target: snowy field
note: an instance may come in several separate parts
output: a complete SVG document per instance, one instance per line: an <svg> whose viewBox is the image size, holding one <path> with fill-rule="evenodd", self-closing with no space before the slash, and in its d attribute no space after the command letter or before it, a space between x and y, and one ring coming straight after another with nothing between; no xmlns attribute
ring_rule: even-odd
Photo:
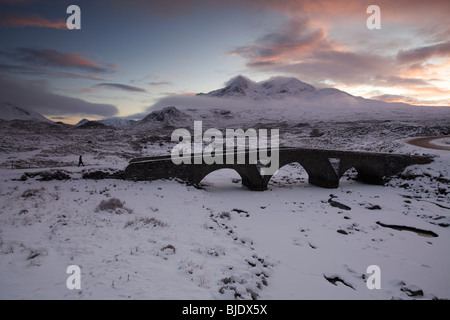
<svg viewBox="0 0 450 320"><path fill-rule="evenodd" d="M450 287L448 246L450 242L449 151L425 149L408 145L401 138L387 143L396 152L430 153L437 156L430 165L408 167L403 174L385 186L374 186L355 181L350 172L342 178L339 189L324 189L308 184L306 171L294 164L281 168L271 181L268 191L260 192L249 191L241 185L239 175L232 170L220 170L205 177L202 190L173 181L135 182L116 180L82 180L82 172L104 168L123 169L128 162L119 156L94 154L85 156L86 168L69 165L47 168L44 161L39 168L10 169L8 159L25 160L36 155L37 151L8 152L3 154L0 187L0 299L361 299L450 299ZM81 270L81 289L69 290L66 285L68 265L78 265ZM368 290L366 268L371 265L379 265L381 273L381 289ZM43 172L54 172L61 173L46 181ZM57 142L48 149L65 154ZM363 142L353 148L365 149Z"/></svg>
<svg viewBox="0 0 450 320"><path fill-rule="evenodd" d="M450 138L448 137L444 137L446 138L441 138L432 140L430 143L435 145L437 146L450 147Z"/></svg>

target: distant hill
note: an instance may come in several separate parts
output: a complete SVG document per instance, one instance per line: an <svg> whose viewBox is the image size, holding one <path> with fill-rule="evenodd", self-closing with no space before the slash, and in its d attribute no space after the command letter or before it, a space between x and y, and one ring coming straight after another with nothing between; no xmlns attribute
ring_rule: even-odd
<svg viewBox="0 0 450 320"><path fill-rule="evenodd" d="M94 122L102 124L107 126L119 128L126 127L130 126L136 122L135 120L130 120L118 117L113 117L115 118L110 118L101 120L97 120L93 121L84 118L78 122L75 126L78 127L83 125L89 122Z"/></svg>
<svg viewBox="0 0 450 320"><path fill-rule="evenodd" d="M83 118L83 119L79 121L79 122L74 125L76 127L81 126L90 121L91 120L89 120L85 118Z"/></svg>
<svg viewBox="0 0 450 320"><path fill-rule="evenodd" d="M111 127L100 122L96 121L88 121L81 124L82 125L78 125L75 127L82 129L94 129L111 128Z"/></svg>
<svg viewBox="0 0 450 320"><path fill-rule="evenodd" d="M24 108L25 107L18 106L11 103L6 102L2 102L0 105L0 119L8 121L13 120L25 120L40 121L50 123L54 122L50 120L38 113Z"/></svg>
<svg viewBox="0 0 450 320"><path fill-rule="evenodd" d="M138 125L148 124L153 125L176 126L180 126L188 124L192 124L192 119L189 115L173 106L169 106L171 107L166 107L160 110L156 110L147 115L145 118L137 122Z"/></svg>
<svg viewBox="0 0 450 320"><path fill-rule="evenodd" d="M127 127L135 123L137 121L118 117L113 117L115 118L110 118L97 121L99 122L106 125L119 128L123 127Z"/></svg>

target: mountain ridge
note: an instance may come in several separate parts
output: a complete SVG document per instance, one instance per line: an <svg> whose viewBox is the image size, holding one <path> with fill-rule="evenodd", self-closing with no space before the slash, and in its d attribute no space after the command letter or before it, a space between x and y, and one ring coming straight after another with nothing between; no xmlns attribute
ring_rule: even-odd
<svg viewBox="0 0 450 320"><path fill-rule="evenodd" d="M173 106L169 106L158 110L154 110L141 120L135 123L138 125L147 125L145 124L158 125L171 126L184 125L191 122L192 118L189 115Z"/></svg>
<svg viewBox="0 0 450 320"><path fill-rule="evenodd" d="M50 123L53 123L53 121L34 111L29 110L20 106L20 107L14 104L7 102L2 102L0 105L0 119L8 121L13 120L19 120L38 121Z"/></svg>
<svg viewBox="0 0 450 320"><path fill-rule="evenodd" d="M255 82L244 76L238 75L228 81L225 85L225 87L205 93L198 94L198 96L221 97L233 97L237 98L242 97L247 97L255 99L264 98L281 98L291 96L307 96L317 91L315 87L307 83L301 81L293 77L280 77L282 76L275 77L259 82Z"/></svg>

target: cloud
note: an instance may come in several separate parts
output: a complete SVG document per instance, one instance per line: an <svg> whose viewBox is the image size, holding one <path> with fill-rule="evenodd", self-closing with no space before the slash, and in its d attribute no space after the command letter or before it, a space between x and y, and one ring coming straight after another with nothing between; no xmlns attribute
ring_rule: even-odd
<svg viewBox="0 0 450 320"><path fill-rule="evenodd" d="M228 53L240 56L246 60L246 66L253 69L264 71L272 71L292 74L308 82L318 82L328 79L338 82L350 84L365 82L373 82L376 76L390 74L394 64L392 57L386 57L365 52L350 51L329 38L326 31L322 28L313 28L311 22L306 18L300 18L296 17L288 21L278 29L260 37L249 45L236 48Z"/></svg>
<svg viewBox="0 0 450 320"><path fill-rule="evenodd" d="M290 20L275 31L266 34L259 38L250 45L242 46L234 49L229 52L232 55L238 55L248 60L247 65L251 67L268 66L278 63L294 62L302 59L305 55L314 50L320 48L331 48L332 44L326 39L326 34L325 30L321 28L315 29L310 29L309 20L305 18L295 18Z"/></svg>
<svg viewBox="0 0 450 320"><path fill-rule="evenodd" d="M437 56L442 57L450 54L450 41L431 46L418 48L385 55L364 50L364 46L353 48L344 46L329 37L325 29L321 27L314 27L309 17L293 17L278 28L269 32L247 45L238 47L228 52L232 55L239 56L245 60L247 67L257 71L291 74L307 82L322 82L326 80L348 85L358 85L362 83L373 85L403 87L414 86L421 87L430 86L424 69L420 71L420 64L430 58ZM414 70L405 69L405 64L413 63Z"/></svg>
<svg viewBox="0 0 450 320"><path fill-rule="evenodd" d="M146 90L142 88L137 87L123 84L115 83L101 83L94 86L95 87L101 87L111 89L117 89L130 92L146 92Z"/></svg>
<svg viewBox="0 0 450 320"><path fill-rule="evenodd" d="M420 0L378 0L374 3L369 1L351 0L241 0L186 0L182 1L172 0L112 0L112 4L120 8L126 6L127 11L134 9L140 12L154 13L171 17L175 17L188 14L197 8L220 11L230 8L258 10L276 11L289 17L304 16L313 16L323 22L338 19L342 20L357 19L365 25L365 20L368 16L366 10L369 5L376 4L381 8L383 22L410 22L414 23L426 21L436 22L441 21L440 25L445 26L447 20L445 18L450 10L450 2L443 0L430 0L426 1Z"/></svg>
<svg viewBox="0 0 450 320"><path fill-rule="evenodd" d="M418 63L423 62L435 56L440 57L446 57L450 58L450 41L442 42L434 45L421 47L413 49L407 50L403 50L399 51L397 55L397 59L401 64L414 63Z"/></svg>
<svg viewBox="0 0 450 320"><path fill-rule="evenodd" d="M428 82L422 79L414 78L407 78L395 76L389 76L387 77L377 77L377 85L388 86L406 87L415 86L425 87L430 85Z"/></svg>
<svg viewBox="0 0 450 320"><path fill-rule="evenodd" d="M2 101L14 103L33 110L44 115L83 115L109 117L114 116L118 114L118 109L115 105L107 104L93 103L80 99L56 94L49 92L45 86L26 83L18 83L0 78L0 96Z"/></svg>
<svg viewBox="0 0 450 320"><path fill-rule="evenodd" d="M155 81L157 82L152 82L148 83L151 87L156 88L158 88L162 86L168 86L173 84L172 82L166 81Z"/></svg>
<svg viewBox="0 0 450 320"><path fill-rule="evenodd" d="M305 76L313 81L320 81L324 79L329 79L338 82L349 84L358 84L362 82L371 83L380 75L385 75L391 73L392 63L390 58L371 54L346 51L327 50L323 51L312 52L302 63L282 65L279 69L285 72L295 72L296 74Z"/></svg>
<svg viewBox="0 0 450 320"><path fill-rule="evenodd" d="M7 57L12 60L19 62L25 65L36 67L36 66L45 67L68 68L82 70L82 71L94 73L102 73L115 71L118 65L99 63L88 59L76 53L66 53L51 49L21 48L16 48L11 51L1 51L0 54Z"/></svg>
<svg viewBox="0 0 450 320"><path fill-rule="evenodd" d="M0 27L42 27L60 29L67 29L66 21L62 19L53 20L49 20L36 14L9 13L0 13Z"/></svg>
<svg viewBox="0 0 450 320"><path fill-rule="evenodd" d="M381 100L385 102L394 103L403 103L415 105L430 106L448 106L449 101L445 99L432 99L436 96L426 97L425 96L426 100L422 94L420 98L418 97L412 97L403 95L382 94L384 95L372 96L371 99Z"/></svg>
<svg viewBox="0 0 450 320"><path fill-rule="evenodd" d="M378 5L381 9L382 17L383 21L417 22L419 20L423 20L436 21L436 16L445 17L450 10L450 1L440 0L430 0L426 1L420 0L379 0L372 2L368 1L350 0L279 0L275 1L271 0L230 0L225 2L229 5L246 5L250 7L276 11L284 14L290 17L301 15L312 16L323 19L342 19L347 20L350 18L359 19L364 22L368 15L366 12L367 7L372 4ZM215 0L213 3L220 6L225 1ZM446 20L444 18L441 25L445 25Z"/></svg>
<svg viewBox="0 0 450 320"><path fill-rule="evenodd" d="M82 75L68 72L64 72L48 70L35 68L26 66L12 65L0 64L0 70L7 72L39 76L61 77L72 78L76 78L94 80L100 81L105 80L95 75L90 76L88 75Z"/></svg>
<svg viewBox="0 0 450 320"><path fill-rule="evenodd" d="M100 81L104 81L102 75L108 73L114 73L118 68L118 64L102 63L93 61L76 53L68 53L50 49L24 48L22 47L7 51L0 51L0 55L13 61L16 64L0 64L0 70L11 73L41 76L71 78L86 79Z"/></svg>
<svg viewBox="0 0 450 320"><path fill-rule="evenodd" d="M202 96L182 95L174 93L163 98L159 100L154 104L146 109L146 112L150 112L167 107L174 106L181 110L195 109L202 110L208 110L216 108L236 109L241 109L248 108L249 104L254 102L253 101L246 99L239 100L239 99L234 100L225 98L215 97Z"/></svg>
<svg viewBox="0 0 450 320"><path fill-rule="evenodd" d="M123 117L121 118L128 120L140 120L144 118L148 115L149 112L143 112L141 113L137 113Z"/></svg>
<svg viewBox="0 0 450 320"><path fill-rule="evenodd" d="M411 104L417 103L417 100L413 98L406 96L402 95L382 94L383 95L372 96L371 99L382 100L380 101L391 102L396 102L409 103L413 103Z"/></svg>

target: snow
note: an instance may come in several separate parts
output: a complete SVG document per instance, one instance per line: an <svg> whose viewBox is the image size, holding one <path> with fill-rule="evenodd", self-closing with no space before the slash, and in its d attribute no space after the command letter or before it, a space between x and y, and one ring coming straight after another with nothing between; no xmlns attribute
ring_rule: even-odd
<svg viewBox="0 0 450 320"><path fill-rule="evenodd" d="M306 95L312 93L316 90L313 86L291 77L273 77L266 81L263 81L256 83L249 79L240 75L239 75L228 82L224 88L212 91L204 95L214 97L233 97L237 98L244 97L248 97L256 99L269 97L271 99L277 99L289 96L297 96Z"/></svg>
<svg viewBox="0 0 450 320"><path fill-rule="evenodd" d="M450 241L450 222L449 151L429 149L409 145L405 141L412 137L447 136L439 142L447 145L450 123L449 108L423 108L383 103L350 96L342 92L316 90L321 99L312 97L262 100L200 96L163 99L155 109L176 106L160 114L164 120L118 128L76 128L41 122L19 121L0 121L0 299L418 299L450 299L450 257L447 252ZM123 170L133 157L169 154L174 143L169 140L174 127L163 127L172 123L182 123L185 116L219 128L280 128L280 145L413 154L431 154L436 156L431 164L411 166L384 186L369 185L356 181L351 169L343 176L338 189L325 189L308 184L308 175L299 164L285 165L272 177L268 190L261 192L251 191L242 186L239 175L229 168L213 172L203 180L201 189L175 181L134 182L115 179L94 180L82 178L87 172ZM68 290L66 268L77 264L81 271L81 289ZM367 289L367 268L372 265L380 266L381 289ZM86 166L76 167L80 153ZM438 237L430 237L427 232L434 232Z"/></svg>
<svg viewBox="0 0 450 320"><path fill-rule="evenodd" d="M450 138L446 137L444 138L438 138L430 141L431 144L439 146L448 147L450 146Z"/></svg>
<svg viewBox="0 0 450 320"><path fill-rule="evenodd" d="M99 122L109 126L121 128L119 127L126 127L131 125L135 123L135 121L133 120L124 119L119 117L112 117L114 118L109 118L101 120Z"/></svg>
<svg viewBox="0 0 450 320"><path fill-rule="evenodd" d="M398 187L406 181L400 178L389 186L374 186L343 179L338 189L323 189L307 184L307 175L298 165L282 167L266 192L252 192L234 181L240 177L231 170L219 170L205 178L203 190L170 181L134 182L115 180L86 180L81 178L82 172L100 166L59 168L72 176L70 180L44 182L32 177L24 181L17 180L26 172L35 172L42 169L1 170L0 253L0 298L85 299L251 299L252 295L260 299L410 299L404 288L421 288L425 299L450 297L448 245L450 239L448 210L435 204L449 205L448 193L443 198L432 194L435 187L431 180L436 174L422 175L431 171L448 178L449 152L437 150L438 160L424 168L420 166L407 173L423 174L412 181L418 185L408 190ZM381 290L368 290L363 276L368 266L374 264L381 268ZM66 286L66 267L74 264L81 267L82 290L69 290ZM412 232L389 229L377 225L377 220L387 224L411 226L437 233L438 238L427 238ZM101 201L119 198L130 211L109 212L96 210ZM333 207L327 202L332 194L333 199L350 207L349 212ZM339 277L354 289L337 281L335 286L324 277ZM380 205L380 210L366 209L373 205ZM404 145L404 149L412 152L417 149ZM345 230L347 235L336 231Z"/></svg>
<svg viewBox="0 0 450 320"><path fill-rule="evenodd" d="M52 121L39 114L35 112L13 104L6 102L2 102L0 105L0 119L9 121L10 120L27 120L47 122L51 122Z"/></svg>

